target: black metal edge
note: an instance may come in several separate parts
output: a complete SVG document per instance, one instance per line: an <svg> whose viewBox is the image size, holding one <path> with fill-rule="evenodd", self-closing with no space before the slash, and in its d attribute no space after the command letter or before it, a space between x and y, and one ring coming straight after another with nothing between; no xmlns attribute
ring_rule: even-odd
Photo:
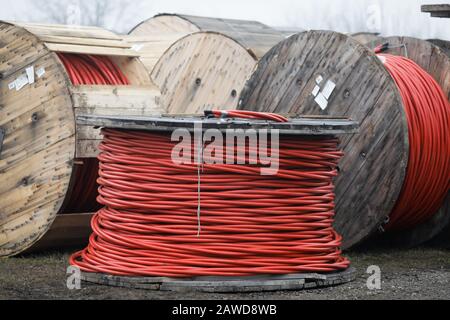
<svg viewBox="0 0 450 320"><path fill-rule="evenodd" d="M279 130L280 134L305 135L329 135L358 133L358 122L346 119L320 118L294 118L286 123L281 123L262 120L222 119L210 119L203 117L178 117L156 116L151 117L137 116L128 117L124 116L79 115L77 117L77 124L81 126L89 126L105 128L153 131L172 131L179 128L187 129L189 131L195 131L196 125L201 124L202 130L215 129L223 130L232 129Z"/></svg>

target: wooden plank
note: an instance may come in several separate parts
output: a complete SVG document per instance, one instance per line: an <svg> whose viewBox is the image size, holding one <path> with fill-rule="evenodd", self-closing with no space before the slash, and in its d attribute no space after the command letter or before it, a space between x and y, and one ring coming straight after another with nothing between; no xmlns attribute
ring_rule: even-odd
<svg viewBox="0 0 450 320"><path fill-rule="evenodd" d="M71 26L61 25L44 25L25 23L13 23L16 25L24 28L30 32L38 37L45 36L60 36L64 37L85 38L99 39L112 40L120 40L120 36L112 32L102 28L96 27Z"/></svg>
<svg viewBox="0 0 450 320"><path fill-rule="evenodd" d="M61 37L63 36L40 36L40 40L46 43L67 44L76 45L91 46L100 47L123 48L130 49L131 45L122 40L97 39L89 38Z"/></svg>
<svg viewBox="0 0 450 320"><path fill-rule="evenodd" d="M423 12L430 13L431 17L450 18L450 4L432 4L428 5L422 5L421 10Z"/></svg>
<svg viewBox="0 0 450 320"><path fill-rule="evenodd" d="M85 113L102 115L106 113L109 115L132 115L136 114L141 115L157 115L164 112L159 103L159 90L153 86L77 86L71 88L72 99L76 114Z"/></svg>
<svg viewBox="0 0 450 320"><path fill-rule="evenodd" d="M202 32L187 36L174 44L161 58L153 69L151 76L155 83L161 90L162 105L166 108L168 113L199 113L206 109L236 109L239 99L239 95L247 80L255 68L256 60L239 44L233 40L220 34L208 32Z"/></svg>

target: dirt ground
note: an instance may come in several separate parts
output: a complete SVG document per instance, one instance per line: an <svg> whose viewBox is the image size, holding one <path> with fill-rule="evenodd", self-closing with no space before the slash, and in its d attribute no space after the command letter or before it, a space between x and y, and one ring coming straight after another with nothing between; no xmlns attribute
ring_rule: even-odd
<svg viewBox="0 0 450 320"><path fill-rule="evenodd" d="M425 248L411 250L371 250L367 252L352 252L347 254L357 272L358 277L354 282L340 286L326 289L304 291L242 294L167 293L100 286L83 283L81 290L68 290L66 284L66 273L67 263L70 252L58 253L51 253L7 259L0 259L0 299L107 299L179 299L200 300L219 299L223 300L232 299L323 299L327 300L348 299L450 299L450 251ZM366 284L369 275L366 273L368 266L376 265L381 268L382 276L382 285L381 290L369 291Z"/></svg>

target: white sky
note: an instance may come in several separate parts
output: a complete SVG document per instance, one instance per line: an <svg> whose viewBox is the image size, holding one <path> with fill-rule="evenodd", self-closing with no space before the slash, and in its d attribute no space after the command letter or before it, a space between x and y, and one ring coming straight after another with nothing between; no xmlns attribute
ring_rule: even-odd
<svg viewBox="0 0 450 320"><path fill-rule="evenodd" d="M378 31L385 35L398 35L413 36L421 38L438 38L450 40L450 19L431 18L428 14L420 13L420 4L445 2L445 0L220 0L130 0L130 14L117 22L117 13L111 12L109 23L109 27L125 32L141 21L158 13L181 13L216 17L255 20L274 26L308 29L326 29L344 32ZM0 19L8 20L33 21L47 22L33 13L32 0L0 0Z"/></svg>

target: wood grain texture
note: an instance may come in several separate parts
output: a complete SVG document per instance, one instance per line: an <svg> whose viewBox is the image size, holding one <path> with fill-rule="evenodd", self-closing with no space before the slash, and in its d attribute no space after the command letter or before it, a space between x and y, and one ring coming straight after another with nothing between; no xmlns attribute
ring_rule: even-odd
<svg viewBox="0 0 450 320"><path fill-rule="evenodd" d="M56 216L66 195L71 177L75 146L75 122L68 88L69 84L65 71L54 53L48 51L25 30L5 24L0 24L0 41L8 41L8 45L1 47L6 59L3 63L5 75L0 81L0 127L6 132L0 160L0 256L7 256L19 253L31 246L47 232ZM40 78L36 77L35 82L18 90L8 87L14 80L26 74L24 68L30 66L45 69L45 74ZM18 45L20 39L24 39L22 46ZM11 35L20 36L14 40ZM19 62L21 56L24 60Z"/></svg>
<svg viewBox="0 0 450 320"><path fill-rule="evenodd" d="M428 41L407 37L385 37L369 44L369 47L373 48L382 43L388 42L391 46L396 47L386 52L392 54L406 56L414 61L432 76L440 84L450 101L450 56L442 49ZM450 223L450 213L448 210L448 203L446 203L429 221L410 230L389 234L383 234L381 242L387 243L409 248L418 246L431 240L439 234L449 232L444 230Z"/></svg>
<svg viewBox="0 0 450 320"><path fill-rule="evenodd" d="M421 12L426 12L431 14L431 17L450 18L450 4L433 4L429 5L422 5L421 10L423 11Z"/></svg>
<svg viewBox="0 0 450 320"><path fill-rule="evenodd" d="M239 94L256 66L256 60L238 43L232 39L220 34L209 32L202 32L189 35L178 41L167 50L155 66L151 74L152 79L161 91L161 103L168 113L197 113L207 109L233 109L237 107Z"/></svg>
<svg viewBox="0 0 450 320"><path fill-rule="evenodd" d="M360 123L360 133L341 137L342 145L345 155L340 164L340 175L336 180L336 215L335 228L344 238L344 248L349 248L366 238L375 231L390 213L400 193L405 175L409 149L406 117L402 105L401 98L394 82L378 58L367 48L351 38L342 34L323 31L312 31L292 36L275 47L264 56L242 94L240 105L242 109L300 115L326 115L336 117L348 117ZM324 84L330 79L337 85L329 99L328 107L324 110L320 108L312 94L319 76L324 79L320 85L323 91Z"/></svg>
<svg viewBox="0 0 450 320"><path fill-rule="evenodd" d="M211 31L224 34L236 40L248 50L250 50L255 57L260 58L272 47L286 37L279 31L269 27L259 22L240 20L203 17L187 15L165 14L160 14L136 26L130 33L134 35L146 35L151 32L176 33L181 32L187 34L199 31Z"/></svg>

